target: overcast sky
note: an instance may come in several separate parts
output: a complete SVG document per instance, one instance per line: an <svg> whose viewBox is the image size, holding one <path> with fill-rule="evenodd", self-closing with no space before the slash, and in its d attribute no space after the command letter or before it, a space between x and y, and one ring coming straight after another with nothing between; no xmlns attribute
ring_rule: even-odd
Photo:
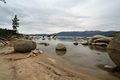
<svg viewBox="0 0 120 80"><path fill-rule="evenodd" d="M18 28L19 32L24 33L54 33L64 31L76 31L95 30L105 30L103 31L110 30L116 30L120 31L120 0L6 0L7 4L5 4L2 2L0 2L0 28L7 28L12 29L11 24L11 19L14 18L14 15L17 14L19 19L20 19L20 27Z"/></svg>

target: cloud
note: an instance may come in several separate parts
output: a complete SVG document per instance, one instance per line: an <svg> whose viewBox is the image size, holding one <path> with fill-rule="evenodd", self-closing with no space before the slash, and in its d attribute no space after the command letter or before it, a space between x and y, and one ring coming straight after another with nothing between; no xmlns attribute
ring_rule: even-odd
<svg viewBox="0 0 120 80"><path fill-rule="evenodd" d="M120 24L120 12L119 8L120 6L120 0L28 0L30 1L24 0L8 0L7 3L7 4L0 3L0 27L5 28L11 28L11 19L13 18L15 14L17 14L19 19L20 19L20 24L19 31L22 33L51 33L63 31L67 31L67 30L71 31L76 30L74 31L87 30L120 30L119 26ZM28 30L29 28L29 32Z"/></svg>

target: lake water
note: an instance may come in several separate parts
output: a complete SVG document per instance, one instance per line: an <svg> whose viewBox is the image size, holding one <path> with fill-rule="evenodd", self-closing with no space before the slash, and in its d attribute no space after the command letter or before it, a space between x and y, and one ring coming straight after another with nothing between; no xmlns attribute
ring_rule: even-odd
<svg viewBox="0 0 120 80"><path fill-rule="evenodd" d="M98 68L99 65L106 65L115 66L115 65L110 58L107 52L106 53L106 49L105 47L95 46L84 46L80 44L76 45L72 44L75 42L74 40L70 38L52 39L45 38L45 40L40 39L34 40L34 41L38 43L37 46L38 49L40 49L45 52L49 55L51 56L58 57L74 65L75 66L80 67L78 66L83 67L84 67L93 69ZM58 43L63 43L66 47L67 49L66 53L65 51L56 51L55 48ZM41 44L42 43L48 43L50 44L46 46Z"/></svg>

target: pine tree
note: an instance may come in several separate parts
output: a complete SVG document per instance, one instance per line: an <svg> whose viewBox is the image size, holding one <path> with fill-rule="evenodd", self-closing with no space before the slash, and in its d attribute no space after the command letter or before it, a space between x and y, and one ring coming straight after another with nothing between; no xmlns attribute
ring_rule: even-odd
<svg viewBox="0 0 120 80"><path fill-rule="evenodd" d="M19 28L19 22L18 24L19 19L18 19L16 14L13 20L12 18L12 26L14 31L18 32L17 29L18 26Z"/></svg>

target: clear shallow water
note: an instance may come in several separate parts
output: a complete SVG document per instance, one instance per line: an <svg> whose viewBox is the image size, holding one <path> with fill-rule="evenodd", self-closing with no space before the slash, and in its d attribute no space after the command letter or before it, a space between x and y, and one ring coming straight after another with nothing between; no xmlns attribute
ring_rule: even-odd
<svg viewBox="0 0 120 80"><path fill-rule="evenodd" d="M78 66L90 68L94 69L99 67L97 66L99 65L108 65L115 66L115 65L110 58L104 47L102 47L96 46L98 47L92 46L84 46L80 44L76 45L72 44L75 42L73 40L69 39L58 39L54 40L54 39L49 40L46 38L45 40L39 39L40 40L35 40L38 44L37 43L37 48L42 50L48 54L48 55L52 56L56 57L54 56L60 57L60 58L65 60L69 62L75 66L80 67ZM56 51L55 48L58 43L62 43L66 46L67 50L66 52L62 51ZM49 45L47 46L39 44L40 43L49 43Z"/></svg>

